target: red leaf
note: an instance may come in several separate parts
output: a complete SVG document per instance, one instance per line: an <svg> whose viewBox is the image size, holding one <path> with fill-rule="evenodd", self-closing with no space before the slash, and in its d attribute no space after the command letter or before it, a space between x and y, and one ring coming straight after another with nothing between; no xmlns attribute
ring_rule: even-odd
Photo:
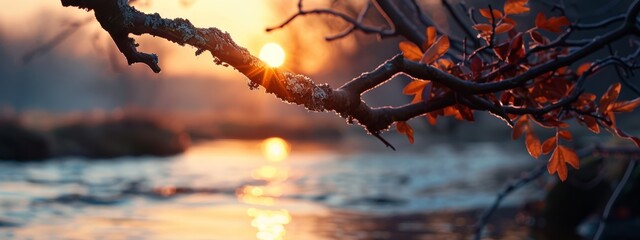
<svg viewBox="0 0 640 240"><path fill-rule="evenodd" d="M529 8L525 6L527 4L528 0L507 0L504 6L504 10L505 14L519 14L529 12Z"/></svg>
<svg viewBox="0 0 640 240"><path fill-rule="evenodd" d="M481 75L483 68L483 63L481 59L479 57L475 56L471 59L471 70L473 74L474 78L475 78Z"/></svg>
<svg viewBox="0 0 640 240"><path fill-rule="evenodd" d="M584 121L587 126L589 130L597 134L601 133L600 132L600 129L596 119L595 118L591 116L585 115L584 117Z"/></svg>
<svg viewBox="0 0 640 240"><path fill-rule="evenodd" d="M548 40L538 32L536 31L531 31L530 33L530 37L537 43L541 45L543 45L547 44Z"/></svg>
<svg viewBox="0 0 640 240"><path fill-rule="evenodd" d="M509 53L510 48L510 44L507 42L505 42L493 48L495 54L499 59L503 61L506 60L507 57Z"/></svg>
<svg viewBox="0 0 640 240"><path fill-rule="evenodd" d="M619 95L621 89L621 85L620 83L616 83L612 85L611 85L607 91L602 97L599 104L599 108L602 113L605 114L609 112L611 108L611 103L615 102L617 99Z"/></svg>
<svg viewBox="0 0 640 240"><path fill-rule="evenodd" d="M585 72L591 67L592 63L588 62L590 63L584 63L579 66L576 72L576 73L578 76L582 76L584 73Z"/></svg>
<svg viewBox="0 0 640 240"><path fill-rule="evenodd" d="M552 17L548 19L547 20L544 14L545 13L540 12L536 17L535 23L537 28L546 30L552 32L562 32L562 31L561 27L570 25L570 23L566 17L565 16L557 17Z"/></svg>
<svg viewBox="0 0 640 240"><path fill-rule="evenodd" d="M553 152L549 160L547 168L550 174L558 173L558 177L563 181L567 180L568 172L566 165L567 163L574 167L575 169L579 169L579 159L575 151L572 149L562 145L558 145L558 146Z"/></svg>
<svg viewBox="0 0 640 240"><path fill-rule="evenodd" d="M450 46L450 44L448 36L442 36L423 54L421 59L420 61L421 63L430 64L432 63L443 55L447 52Z"/></svg>
<svg viewBox="0 0 640 240"><path fill-rule="evenodd" d="M542 152L543 154L547 154L553 150L557 143L557 138L555 137L551 137L549 138L543 142L542 147Z"/></svg>
<svg viewBox="0 0 640 240"><path fill-rule="evenodd" d="M613 103L613 105L611 107L611 111L616 112L632 112L636 107L640 106L640 98L636 98L636 99L628 101L618 102Z"/></svg>
<svg viewBox="0 0 640 240"><path fill-rule="evenodd" d="M482 16L490 20L493 19L498 20L502 18L503 16L502 12L498 10L494 9L491 11L488 9L480 9L480 12Z"/></svg>
<svg viewBox="0 0 640 240"><path fill-rule="evenodd" d="M519 33L512 39L511 44L511 48L508 60L509 63L515 63L519 61L520 59L524 57L525 53L523 41L523 37L522 33Z"/></svg>
<svg viewBox="0 0 640 240"><path fill-rule="evenodd" d="M475 29L481 32L491 32L493 29L492 25L488 24L476 24L472 26Z"/></svg>
<svg viewBox="0 0 640 240"><path fill-rule="evenodd" d="M542 153L542 149L540 140L534 135L532 131L531 131L526 134L525 142L527 150L531 156L537 159L540 155Z"/></svg>
<svg viewBox="0 0 640 240"><path fill-rule="evenodd" d="M573 140L572 134L568 131L566 130L562 130L558 132L558 136L562 138L570 141Z"/></svg>
<svg viewBox="0 0 640 240"><path fill-rule="evenodd" d="M414 142L414 131L412 127L407 123L404 121L398 121L396 127L398 132L401 133L406 134L410 143L413 144Z"/></svg>
<svg viewBox="0 0 640 240"><path fill-rule="evenodd" d="M496 25L495 32L497 34L507 32L515 27L513 26L515 25L508 23L503 23L497 26Z"/></svg>
<svg viewBox="0 0 640 240"><path fill-rule="evenodd" d="M528 129L529 125L527 116L525 115L526 116L522 116L515 124L512 130L512 139L514 140L518 139L521 136L524 131Z"/></svg>

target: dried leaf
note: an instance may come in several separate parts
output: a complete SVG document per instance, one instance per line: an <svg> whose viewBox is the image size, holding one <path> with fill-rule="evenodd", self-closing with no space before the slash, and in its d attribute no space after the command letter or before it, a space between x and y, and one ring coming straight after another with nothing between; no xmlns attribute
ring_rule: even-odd
<svg viewBox="0 0 640 240"><path fill-rule="evenodd" d="M437 124L437 114L433 113L427 113L426 116L429 123L434 126Z"/></svg>
<svg viewBox="0 0 640 240"><path fill-rule="evenodd" d="M529 12L529 7L525 6L527 4L528 0L507 0L504 6L504 10L505 14L509 15L510 14L519 14Z"/></svg>
<svg viewBox="0 0 640 240"><path fill-rule="evenodd" d="M435 42L437 38L437 32L435 27L429 26L431 27L427 27L426 32L426 34L425 32L427 38L425 42L423 44L423 49L429 49Z"/></svg>
<svg viewBox="0 0 640 240"><path fill-rule="evenodd" d="M493 19L498 20L502 18L503 16L502 12L496 9L494 9L491 11L488 9L480 9L480 14L484 17L490 20Z"/></svg>
<svg viewBox="0 0 640 240"><path fill-rule="evenodd" d="M489 24L476 24L472 26L475 29L481 32L491 32L493 30L493 26Z"/></svg>
<svg viewBox="0 0 640 240"><path fill-rule="evenodd" d="M558 135L559 137L569 141L573 140L573 138L571 132L570 132L566 130L562 130L558 132Z"/></svg>
<svg viewBox="0 0 640 240"><path fill-rule="evenodd" d="M507 32L515 27L513 26L515 25L508 23L503 23L497 26L496 26L495 30L496 34Z"/></svg>
<svg viewBox="0 0 640 240"><path fill-rule="evenodd" d="M422 97L424 88L429 84L430 84L430 81L428 81L417 79L413 79L415 80L406 85L403 89L403 94L408 95L414 95L414 100L413 98L412 103L414 103L419 102L423 100Z"/></svg>
<svg viewBox="0 0 640 240"><path fill-rule="evenodd" d="M420 60L422 56L422 52L418 46L412 42L407 41L403 41L399 43L399 47L402 52L404 57L409 60L414 61L418 61Z"/></svg>
<svg viewBox="0 0 640 240"><path fill-rule="evenodd" d="M412 127L407 123L404 121L398 121L396 127L398 132L403 134L407 135L409 141L412 145L414 142L414 131Z"/></svg>
<svg viewBox="0 0 640 240"><path fill-rule="evenodd" d="M557 143L557 138L555 137L551 137L549 138L543 142L542 147L542 152L543 154L547 154L551 152L553 150Z"/></svg>
<svg viewBox="0 0 640 240"><path fill-rule="evenodd" d="M406 85L403 89L403 94L410 95L414 95L421 91L422 91L429 81L422 80L418 79L414 79L413 81Z"/></svg>
<svg viewBox="0 0 640 240"><path fill-rule="evenodd" d="M551 32L555 32L557 33L562 32L562 27L570 25L570 23L568 19L564 16L558 17L552 17L548 19L545 17L544 13L540 12L536 17L535 23L537 28L546 30Z"/></svg>
<svg viewBox="0 0 640 240"><path fill-rule="evenodd" d="M611 107L611 111L616 112L632 112L636 107L640 106L640 98L636 98L636 99L628 101L618 102L613 103L613 105Z"/></svg>
<svg viewBox="0 0 640 240"><path fill-rule="evenodd" d="M525 143L527 150L531 156L537 159L541 154L542 152L541 143L539 139L534 135L532 131L528 131L525 138Z"/></svg>
<svg viewBox="0 0 640 240"><path fill-rule="evenodd" d="M517 22L511 18L507 17L504 17L502 20L502 22L512 24L514 27L517 26Z"/></svg>
<svg viewBox="0 0 640 240"><path fill-rule="evenodd" d="M592 63L588 62L590 63L584 63L579 66L576 72L576 73L578 76L582 76L584 73L585 72L591 67Z"/></svg>
<svg viewBox="0 0 640 240"><path fill-rule="evenodd" d="M547 168L549 173L553 175L556 171L561 181L565 181L568 175L568 171L566 165L567 163L574 167L575 169L579 169L579 159L575 151L572 149L562 145L558 145L558 146L553 152L549 160Z"/></svg>
<svg viewBox="0 0 640 240"><path fill-rule="evenodd" d="M530 37L537 43L541 45L543 45L547 44L548 40L538 32L536 31L531 31L530 33Z"/></svg>
<svg viewBox="0 0 640 240"><path fill-rule="evenodd" d="M523 116L517 121L512 130L512 139L515 140L519 138L525 130L527 130L529 126L528 119L526 115L524 116Z"/></svg>
<svg viewBox="0 0 640 240"><path fill-rule="evenodd" d="M595 118L591 116L585 115L584 118L584 122L587 126L589 130L597 134L601 133L600 132L600 129L596 119Z"/></svg>
<svg viewBox="0 0 640 240"><path fill-rule="evenodd" d="M448 36L442 36L422 55L422 59L420 61L421 63L430 64L432 63L443 55L447 52L450 46L450 44Z"/></svg>
<svg viewBox="0 0 640 240"><path fill-rule="evenodd" d="M616 101L619 95L621 89L621 85L620 83L616 83L612 85L611 85L607 91L602 97L599 103L599 108L602 113L605 114L609 112L611 108L611 104Z"/></svg>
<svg viewBox="0 0 640 240"><path fill-rule="evenodd" d="M525 51L523 41L523 33L519 33L512 39L511 44L511 49L508 58L508 62L511 63L516 63L522 58L525 56Z"/></svg>

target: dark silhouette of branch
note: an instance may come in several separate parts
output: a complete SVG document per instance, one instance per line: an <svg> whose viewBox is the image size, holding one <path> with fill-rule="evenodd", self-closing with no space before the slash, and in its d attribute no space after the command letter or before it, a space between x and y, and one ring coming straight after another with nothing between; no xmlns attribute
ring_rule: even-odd
<svg viewBox="0 0 640 240"><path fill-rule="evenodd" d="M637 158L640 154L640 149L633 147L634 148L624 147L603 147L599 145L585 148L579 151L578 154L579 158L584 158L590 156L600 156L604 155L611 156L621 156L627 159L631 159L624 176L621 180L616 190L612 195L603 214L598 231L603 231L599 229L604 227L604 223L611 209L613 203L619 194L619 190L628 180L628 172L631 172L635 166ZM499 207L501 203L508 195L525 186L532 181L542 176L547 168L546 164L536 167L520 177L513 180L501 190L497 193L496 198L491 206L485 209L479 217L474 227L475 231L474 239L478 240L481 239L483 229L489 221L491 216Z"/></svg>
<svg viewBox="0 0 640 240"><path fill-rule="evenodd" d="M394 29L380 28L373 27L367 26L362 23L362 20L366 14L369 8L369 3L365 6L357 18L355 19L351 17L346 14L338 12L332 9L322 9L304 10L303 7L302 0L299 0L298 5L298 12L290 17L279 25L271 28L266 29L267 32L283 28L289 24L298 17L308 15L319 15L324 14L334 16L339 18L350 24L350 27L338 34L334 36L329 37L325 38L330 41L345 37L346 36L356 30L360 31L367 34L377 34L381 38L389 37L397 35Z"/></svg>
<svg viewBox="0 0 640 240"><path fill-rule="evenodd" d="M613 193L608 200L599 222L598 228L594 236L593 240L599 240L603 233L606 226L606 222L608 219L611 210L615 202L622 191L622 190L630 178L637 165L637 161L634 159L628 163L624 174L617 185Z"/></svg>
<svg viewBox="0 0 640 240"><path fill-rule="evenodd" d="M30 51L26 53L23 57L22 62L23 64L27 64L36 57L47 53L70 37L74 33L78 31L82 27L96 19L92 17L88 17L88 18L81 20L73 22L64 30L57 34L53 38Z"/></svg>
<svg viewBox="0 0 640 240"><path fill-rule="evenodd" d="M513 192L523 187L532 181L542 176L545 171L547 167L543 163L543 165L537 167L530 171L526 174L519 178L512 181L500 191L497 194L496 198L491 206L484 210L484 211L480 216L475 226L475 235L474 239L477 240L481 239L483 229L485 227L493 213L497 210L503 199Z"/></svg>

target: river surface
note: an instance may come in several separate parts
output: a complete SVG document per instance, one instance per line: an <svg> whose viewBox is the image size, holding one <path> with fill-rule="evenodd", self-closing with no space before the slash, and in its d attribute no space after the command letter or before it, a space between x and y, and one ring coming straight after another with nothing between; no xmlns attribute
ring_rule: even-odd
<svg viewBox="0 0 640 240"><path fill-rule="evenodd" d="M312 144L271 141L222 140L197 144L181 155L166 158L144 157L97 160L74 158L54 159L42 162L0 162L0 239L272 239L433 239L437 232L456 234L455 221L464 226L473 224L473 219L443 218L426 226L430 214L481 208L490 204L495 198L495 193L510 180L530 168L536 161L527 156L523 149L506 147L492 143L469 143L458 147L446 144L432 145L427 149L415 151L361 150ZM541 197L540 187L531 186L520 190L506 199L505 206L516 206L526 200Z"/></svg>

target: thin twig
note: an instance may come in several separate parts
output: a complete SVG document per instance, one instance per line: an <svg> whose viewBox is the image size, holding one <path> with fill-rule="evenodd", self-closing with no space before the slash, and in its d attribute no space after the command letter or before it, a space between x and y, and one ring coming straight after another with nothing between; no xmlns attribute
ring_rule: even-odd
<svg viewBox="0 0 640 240"><path fill-rule="evenodd" d="M599 240L603 233L606 226L606 222L608 219L611 210L615 202L619 196L622 190L630 178L632 174L635 169L637 161L631 159L627 166L624 174L619 183L618 183L614 192L610 197L606 205L599 223L599 225L593 239L595 240Z"/></svg>

